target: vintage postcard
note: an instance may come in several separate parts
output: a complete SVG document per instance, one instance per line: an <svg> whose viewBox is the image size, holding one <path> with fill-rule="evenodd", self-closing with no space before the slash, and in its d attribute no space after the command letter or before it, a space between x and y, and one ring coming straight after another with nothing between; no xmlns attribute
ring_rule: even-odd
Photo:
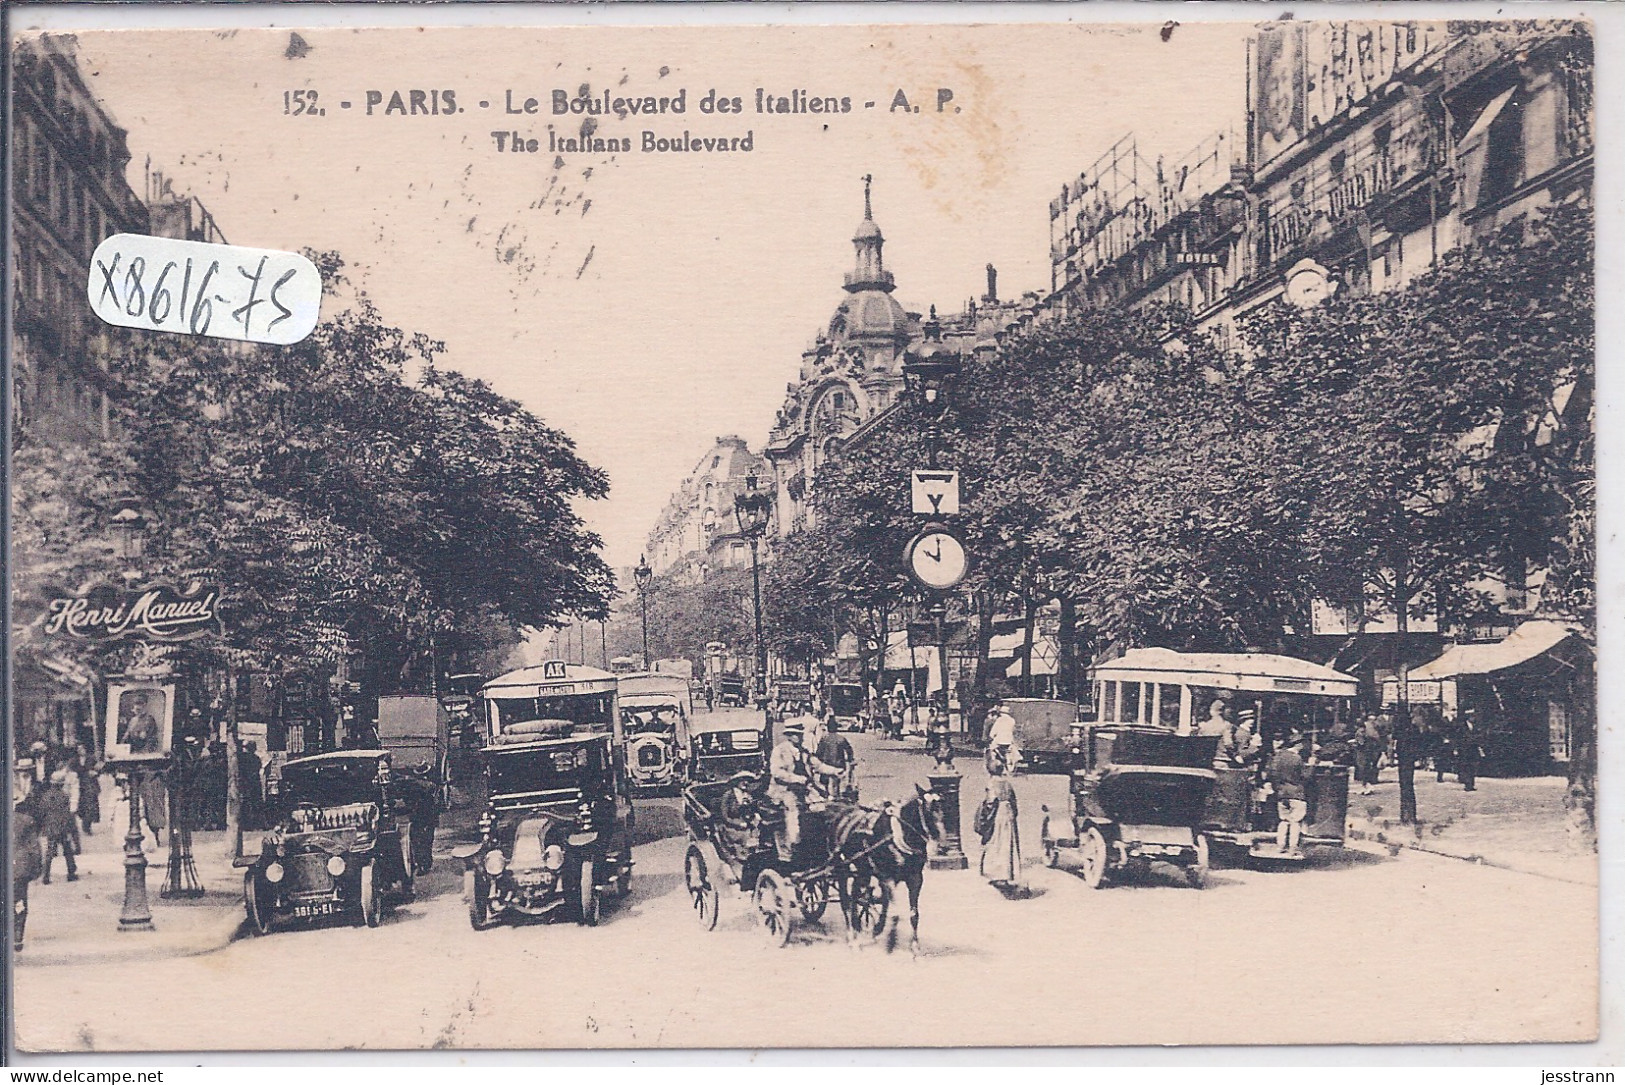
<svg viewBox="0 0 1625 1085"><path fill-rule="evenodd" d="M1449 21L1178 11L1029 11L1038 22L830 24L663 26L453 25L341 26L202 8L188 25L108 27L23 5L10 12L9 212L11 1029L18 1052L1580 1043L1599 1035L1594 401L1595 25L1561 8L1464 9Z"/></svg>

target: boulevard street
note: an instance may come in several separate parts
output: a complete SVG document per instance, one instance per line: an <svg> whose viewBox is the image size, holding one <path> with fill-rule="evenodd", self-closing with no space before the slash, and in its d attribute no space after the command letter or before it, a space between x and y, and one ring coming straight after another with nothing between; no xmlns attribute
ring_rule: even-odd
<svg viewBox="0 0 1625 1085"><path fill-rule="evenodd" d="M1329 1042L1357 1034L1372 1042L1580 1039L1593 1030L1596 1010L1596 889L1417 853L1326 852L1305 868L1282 872L1217 868L1204 892L1187 888L1175 874L1091 892L1073 873L1043 869L1038 847L1041 804L1065 812L1065 778L1025 775L1016 781L1030 898L1008 900L977 876L974 839L969 871L928 872L922 896L922 954L908 954L906 905L899 949L888 955L883 942L849 949L835 908L781 950L765 945L740 896L724 894L719 930L707 934L693 918L682 883L683 829L679 799L640 800L633 896L609 908L596 930L565 923L470 930L457 865L446 854L469 831L470 811L449 815L418 899L374 929L284 929L201 957L128 963L17 968L18 1045L29 1051L151 1049L747 1046L768 1037L785 1046L1088 1044L1108 1036L1119 1042L1213 1044ZM865 801L905 796L931 763L918 746L854 734ZM982 792L982 766L964 756L966 822ZM84 998L90 989L128 992L128 999Z"/></svg>

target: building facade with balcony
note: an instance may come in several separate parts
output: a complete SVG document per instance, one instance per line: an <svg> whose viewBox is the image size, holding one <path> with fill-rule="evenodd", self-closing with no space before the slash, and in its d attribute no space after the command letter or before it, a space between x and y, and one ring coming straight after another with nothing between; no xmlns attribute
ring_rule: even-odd
<svg viewBox="0 0 1625 1085"><path fill-rule="evenodd" d="M1105 153L1051 201L1052 308L1181 304L1223 344L1231 343L1237 318L1279 298L1306 305L1339 292L1365 293L1400 289L1433 268L1443 255L1543 206L1592 199L1592 44L1583 22L1276 22L1258 28L1249 44L1245 140L1220 132L1171 167L1143 158L1131 135ZM1498 604L1500 613L1453 622L1413 621L1412 664L1430 660L1448 643L1484 642L1510 633L1537 612L1544 571L1521 558L1511 542L1505 575L1480 587ZM1338 652L1335 662L1368 678L1373 698L1394 697L1392 662L1380 644L1396 623L1380 606L1318 606L1306 651ZM1591 389L1575 387L1558 399L1567 429L1585 428L1592 411ZM1568 724L1551 724L1548 769L1566 759ZM1540 438L1505 427L1474 438L1495 443ZM1540 758L1527 750L1504 765L1538 766ZM1552 701L1552 720L1566 721L1571 706ZM1431 698L1455 709L1448 682ZM1523 728L1547 738L1545 721Z"/></svg>
<svg viewBox="0 0 1625 1085"><path fill-rule="evenodd" d="M749 544L739 533L734 513L734 498L745 491L752 474L766 487L769 475L765 459L750 451L746 442L738 436L721 436L697 462L664 507L647 540L647 562L655 575L672 577L682 583L699 583L709 571L749 567Z"/></svg>
<svg viewBox="0 0 1625 1085"><path fill-rule="evenodd" d="M127 333L103 324L92 312L86 292L93 252L103 239L121 232L147 232L148 210L124 178L130 156L125 133L89 92L68 43L50 35L20 41L13 47L12 150L13 178L12 290L14 306L13 412L20 429L32 438L76 442L102 439L109 433L108 359L127 342Z"/></svg>

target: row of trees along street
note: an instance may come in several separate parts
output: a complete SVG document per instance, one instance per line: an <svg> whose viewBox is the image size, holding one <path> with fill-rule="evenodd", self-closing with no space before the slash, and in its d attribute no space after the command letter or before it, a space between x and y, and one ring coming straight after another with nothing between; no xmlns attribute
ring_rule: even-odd
<svg viewBox="0 0 1625 1085"><path fill-rule="evenodd" d="M141 578L178 584L200 577L222 583L224 635L184 647L191 663L325 683L345 657L366 694L427 685L433 664L500 667L525 626L545 626L568 614L603 615L614 592L613 577L570 502L607 495L608 478L578 457L570 439L485 384L438 365L443 344L386 325L367 297L350 289L335 254L312 254L322 273L329 317L297 345L245 347L192 337L152 335L111 363L113 439L90 447L63 447L20 430L15 443L12 485L14 652L74 654L96 673L118 673L129 662L131 645L44 644L41 626L47 599L122 573L106 527L121 499L139 498L151 522Z"/></svg>
<svg viewBox="0 0 1625 1085"><path fill-rule="evenodd" d="M1434 272L1403 289L1373 294L1343 293L1309 311L1274 302L1244 319L1230 349L1222 349L1175 311L1090 311L1016 330L989 356L967 357L945 423L943 463L961 469L966 503L958 521L974 564L955 611L1026 611L1059 600L1062 694L1079 693L1089 650L1099 659L1144 644L1188 650L1293 650L1318 598L1370 615L1398 615L1394 662L1403 674L1408 623L1436 615L1442 628L1495 612L1476 584L1526 567L1549 570L1541 595L1541 614L1579 622L1594 637L1592 220L1589 207L1567 205L1512 224L1477 245L1442 256ZM815 488L816 526L778 544L763 585L771 640L781 655L829 654L841 632L875 645L884 612L910 597L899 554L918 523L909 513L908 470L925 462L923 418L907 406L892 413L821 472ZM1569 790L1576 817L1590 826L1595 785L1595 706L1580 699ZM1407 748L1400 749L1403 820L1417 816ZM988 622L981 628L977 690L987 692Z"/></svg>

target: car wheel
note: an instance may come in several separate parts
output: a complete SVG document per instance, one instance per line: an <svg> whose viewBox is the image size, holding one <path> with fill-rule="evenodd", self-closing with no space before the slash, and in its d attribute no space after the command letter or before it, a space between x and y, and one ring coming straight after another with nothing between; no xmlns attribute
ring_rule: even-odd
<svg viewBox="0 0 1625 1085"><path fill-rule="evenodd" d="M581 862L578 874L578 922L582 925L592 927L599 925L601 919L602 897L595 883L595 864L591 859Z"/></svg>
<svg viewBox="0 0 1625 1085"><path fill-rule="evenodd" d="M690 845L685 857L685 881L695 916L704 931L714 931L717 925L719 916L719 892L710 878L704 855L697 846Z"/></svg>
<svg viewBox="0 0 1625 1085"><path fill-rule="evenodd" d="M487 929L490 924L490 885L486 880L476 875L471 875L472 883L469 895L469 916L471 927L477 931Z"/></svg>
<svg viewBox="0 0 1625 1085"><path fill-rule="evenodd" d="M754 899L760 922L770 945L781 948L788 943L792 926L791 911L791 891L777 871L765 870L757 878Z"/></svg>
<svg viewBox="0 0 1625 1085"><path fill-rule="evenodd" d="M375 864L370 861L362 865L359 877L359 893L362 919L367 927L376 928L381 920L381 902L379 889L376 883Z"/></svg>
<svg viewBox="0 0 1625 1085"><path fill-rule="evenodd" d="M1192 865L1187 868L1186 873L1187 880L1192 888L1201 889L1205 888L1208 879L1210 855L1210 845L1206 834L1198 833L1196 837L1196 858Z"/></svg>
<svg viewBox="0 0 1625 1085"><path fill-rule="evenodd" d="M1098 889L1104 884L1109 858L1109 850L1104 837L1097 827L1091 825L1083 835L1080 844L1080 871L1084 881L1089 888Z"/></svg>
<svg viewBox="0 0 1625 1085"><path fill-rule="evenodd" d="M245 872L244 881L244 902L248 926L252 934L259 936L269 933L272 921L271 902L268 898L270 891L268 886L262 884L255 870Z"/></svg>

